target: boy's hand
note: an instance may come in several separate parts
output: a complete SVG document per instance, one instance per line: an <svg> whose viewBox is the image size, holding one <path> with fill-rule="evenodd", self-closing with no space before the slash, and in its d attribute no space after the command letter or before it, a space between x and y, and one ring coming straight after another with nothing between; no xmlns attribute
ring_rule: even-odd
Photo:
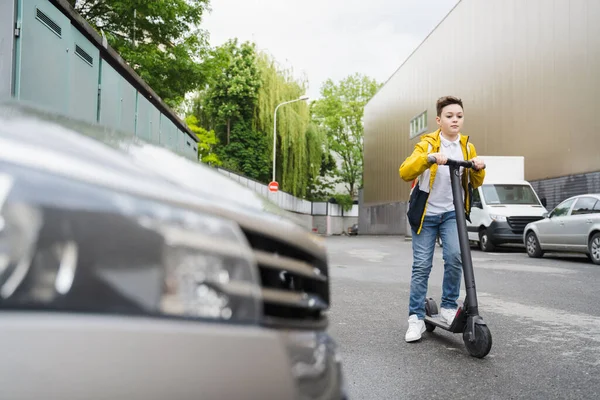
<svg viewBox="0 0 600 400"><path fill-rule="evenodd" d="M445 155L441 153L430 153L429 156L435 158L438 165L443 165L447 163L448 157Z"/></svg>
<svg viewBox="0 0 600 400"><path fill-rule="evenodd" d="M484 168L485 168L485 164L484 160L479 157L476 157L470 160L471 161L474 163L474 167L476 170L480 170Z"/></svg>

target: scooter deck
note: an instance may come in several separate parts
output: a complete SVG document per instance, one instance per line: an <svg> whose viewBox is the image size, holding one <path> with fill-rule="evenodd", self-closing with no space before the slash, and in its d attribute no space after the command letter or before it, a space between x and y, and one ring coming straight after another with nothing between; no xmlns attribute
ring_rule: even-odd
<svg viewBox="0 0 600 400"><path fill-rule="evenodd" d="M442 319L440 314L436 314L431 316L425 316L424 321L431 324L453 333L459 333L463 332L465 325L465 320L461 316L457 316L453 321L452 325L449 325Z"/></svg>
<svg viewBox="0 0 600 400"><path fill-rule="evenodd" d="M429 316L425 316L424 321L446 330L450 330L450 325L449 325L442 319L440 314L434 314L436 315Z"/></svg>

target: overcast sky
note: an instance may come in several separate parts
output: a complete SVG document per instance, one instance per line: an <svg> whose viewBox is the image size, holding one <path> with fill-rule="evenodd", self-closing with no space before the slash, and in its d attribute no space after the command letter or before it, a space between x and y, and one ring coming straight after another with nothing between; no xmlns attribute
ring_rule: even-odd
<svg viewBox="0 0 600 400"><path fill-rule="evenodd" d="M355 72L363 73L382 82L388 79L401 64L455 5L458 0L211 0L212 12L205 16L202 27L209 32L211 45L219 45L231 38L237 37L241 41L254 41L260 49L265 50L285 66L293 68L295 77L306 76L309 82L308 94L314 99L318 97L321 84L328 78L337 81Z"/></svg>

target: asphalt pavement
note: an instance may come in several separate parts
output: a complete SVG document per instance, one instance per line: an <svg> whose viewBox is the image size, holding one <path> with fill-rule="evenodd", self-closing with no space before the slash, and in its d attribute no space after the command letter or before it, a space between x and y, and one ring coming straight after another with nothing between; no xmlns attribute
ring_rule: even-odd
<svg viewBox="0 0 600 400"><path fill-rule="evenodd" d="M550 254L541 259L530 259L522 249L504 249L494 253L485 253L473 248L472 252L480 313L492 331L493 345L490 353L484 360L471 357L465 349L461 335L447 332L438 328L432 333L424 333L421 342L405 343L404 336L407 328L409 289L412 259L411 244L402 237L378 236L338 236L326 238L330 258L332 286L332 309L330 313L330 331L339 343L350 399L600 399L600 267L593 264L584 256ZM441 248L437 247L427 293L440 303L443 266ZM460 299L464 300L464 280Z"/></svg>

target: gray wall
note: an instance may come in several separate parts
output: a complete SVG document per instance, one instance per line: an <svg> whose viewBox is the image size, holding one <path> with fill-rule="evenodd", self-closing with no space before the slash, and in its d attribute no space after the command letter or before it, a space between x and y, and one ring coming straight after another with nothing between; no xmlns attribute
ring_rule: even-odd
<svg viewBox="0 0 600 400"><path fill-rule="evenodd" d="M361 205L359 215L359 234L374 235L403 235L407 234L406 203L402 202L397 202L388 204L372 205Z"/></svg>
<svg viewBox="0 0 600 400"><path fill-rule="evenodd" d="M15 0L0 0L0 100L12 97L13 68L14 42Z"/></svg>
<svg viewBox="0 0 600 400"><path fill-rule="evenodd" d="M338 235L342 234L347 233L350 227L358 222L358 217L334 217L330 216L330 224L329 229L330 229L329 233L332 235Z"/></svg>
<svg viewBox="0 0 600 400"><path fill-rule="evenodd" d="M300 222L301 222L306 229L311 230L314 226L313 220L313 216L309 214L294 213L290 213Z"/></svg>
<svg viewBox="0 0 600 400"><path fill-rule="evenodd" d="M316 216L312 216L313 224L313 231L316 230L316 233L323 235L327 235L328 233L328 217L326 216L320 216L314 215Z"/></svg>
<svg viewBox="0 0 600 400"><path fill-rule="evenodd" d="M311 215L313 231L322 235L339 235L347 233L348 229L350 227L358 222L358 217L349 217L317 215Z"/></svg>
<svg viewBox="0 0 600 400"><path fill-rule="evenodd" d="M418 139L409 137L410 120L427 110L427 131L437 130L435 101L443 95L454 95L463 98L465 109L464 133L470 136L479 154L491 156L525 156L525 179L532 181L600 171L600 156L598 135L600 124L597 111L600 107L600 25L597 21L600 11L600 0L506 0L498 1L476 0L462 0L393 75L365 107L364 166L364 204L371 205L408 201L411 184L400 179L398 169L402 162L412 151Z"/></svg>

